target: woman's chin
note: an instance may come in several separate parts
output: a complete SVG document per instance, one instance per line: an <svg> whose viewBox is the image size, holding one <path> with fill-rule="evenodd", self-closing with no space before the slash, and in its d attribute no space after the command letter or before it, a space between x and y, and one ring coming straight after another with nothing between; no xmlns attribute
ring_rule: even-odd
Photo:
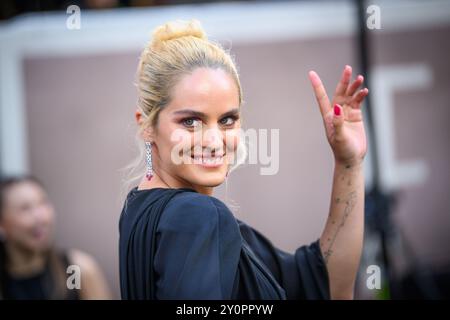
<svg viewBox="0 0 450 320"><path fill-rule="evenodd" d="M51 248L51 241L40 241L32 240L34 241L27 242L22 244L22 247L28 251L36 253L43 253L47 251Z"/></svg>
<svg viewBox="0 0 450 320"><path fill-rule="evenodd" d="M211 168L207 168L206 170L196 170L194 177L196 178L192 179L196 182L194 184L207 187L215 187L220 185L225 181L226 175L226 170L223 168L216 168L212 170Z"/></svg>

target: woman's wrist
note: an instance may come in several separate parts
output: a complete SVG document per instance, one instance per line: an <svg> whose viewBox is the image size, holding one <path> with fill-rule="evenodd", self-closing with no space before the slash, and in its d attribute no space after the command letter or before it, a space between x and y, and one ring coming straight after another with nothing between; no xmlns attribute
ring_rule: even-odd
<svg viewBox="0 0 450 320"><path fill-rule="evenodd" d="M355 169L359 169L363 167L364 160L363 159L347 160L340 160L335 158L335 166L336 168Z"/></svg>

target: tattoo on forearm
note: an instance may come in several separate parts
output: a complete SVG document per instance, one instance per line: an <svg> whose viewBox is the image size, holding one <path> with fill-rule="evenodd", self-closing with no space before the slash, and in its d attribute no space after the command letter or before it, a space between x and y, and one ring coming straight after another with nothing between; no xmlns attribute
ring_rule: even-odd
<svg viewBox="0 0 450 320"><path fill-rule="evenodd" d="M323 244L324 247L327 246L327 248L324 252L324 258L326 265L328 262L330 257L333 253L332 249L340 229L344 226L347 219L354 207L356 203L357 193L356 191L351 191L348 195L345 200L345 204L344 213L339 224L336 229L332 237L327 239L326 244ZM341 203L344 199L336 196L335 201L337 203ZM333 225L336 224L335 220L330 221Z"/></svg>

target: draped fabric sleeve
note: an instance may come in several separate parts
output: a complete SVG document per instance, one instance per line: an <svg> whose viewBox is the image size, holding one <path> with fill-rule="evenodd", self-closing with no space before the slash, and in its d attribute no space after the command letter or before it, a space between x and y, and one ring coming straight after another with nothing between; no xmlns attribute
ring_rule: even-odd
<svg viewBox="0 0 450 320"><path fill-rule="evenodd" d="M326 266L319 245L319 239L309 245L305 245L298 248L293 255L277 248L264 236L259 232L239 220L240 231L243 237L254 251L266 265L286 292L287 299L307 299L311 300L326 299L330 299L329 286L329 280Z"/></svg>
<svg viewBox="0 0 450 320"><path fill-rule="evenodd" d="M158 226L157 233L157 246L154 264L156 279L156 299L232 299L233 285L238 266L241 244L238 224L230 211L219 207L207 196L196 193L189 192L179 194L172 199L165 209Z"/></svg>

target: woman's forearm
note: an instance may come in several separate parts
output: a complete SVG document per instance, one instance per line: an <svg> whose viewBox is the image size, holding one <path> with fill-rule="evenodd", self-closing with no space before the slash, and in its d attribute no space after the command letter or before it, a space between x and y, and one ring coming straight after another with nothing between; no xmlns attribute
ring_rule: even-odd
<svg viewBox="0 0 450 320"><path fill-rule="evenodd" d="M320 246L327 266L329 277L331 299L353 299L354 285L359 264L363 243L364 221L364 182L363 163L351 164L346 164L335 162L335 166L330 206L330 210L326 225L320 239Z"/></svg>

